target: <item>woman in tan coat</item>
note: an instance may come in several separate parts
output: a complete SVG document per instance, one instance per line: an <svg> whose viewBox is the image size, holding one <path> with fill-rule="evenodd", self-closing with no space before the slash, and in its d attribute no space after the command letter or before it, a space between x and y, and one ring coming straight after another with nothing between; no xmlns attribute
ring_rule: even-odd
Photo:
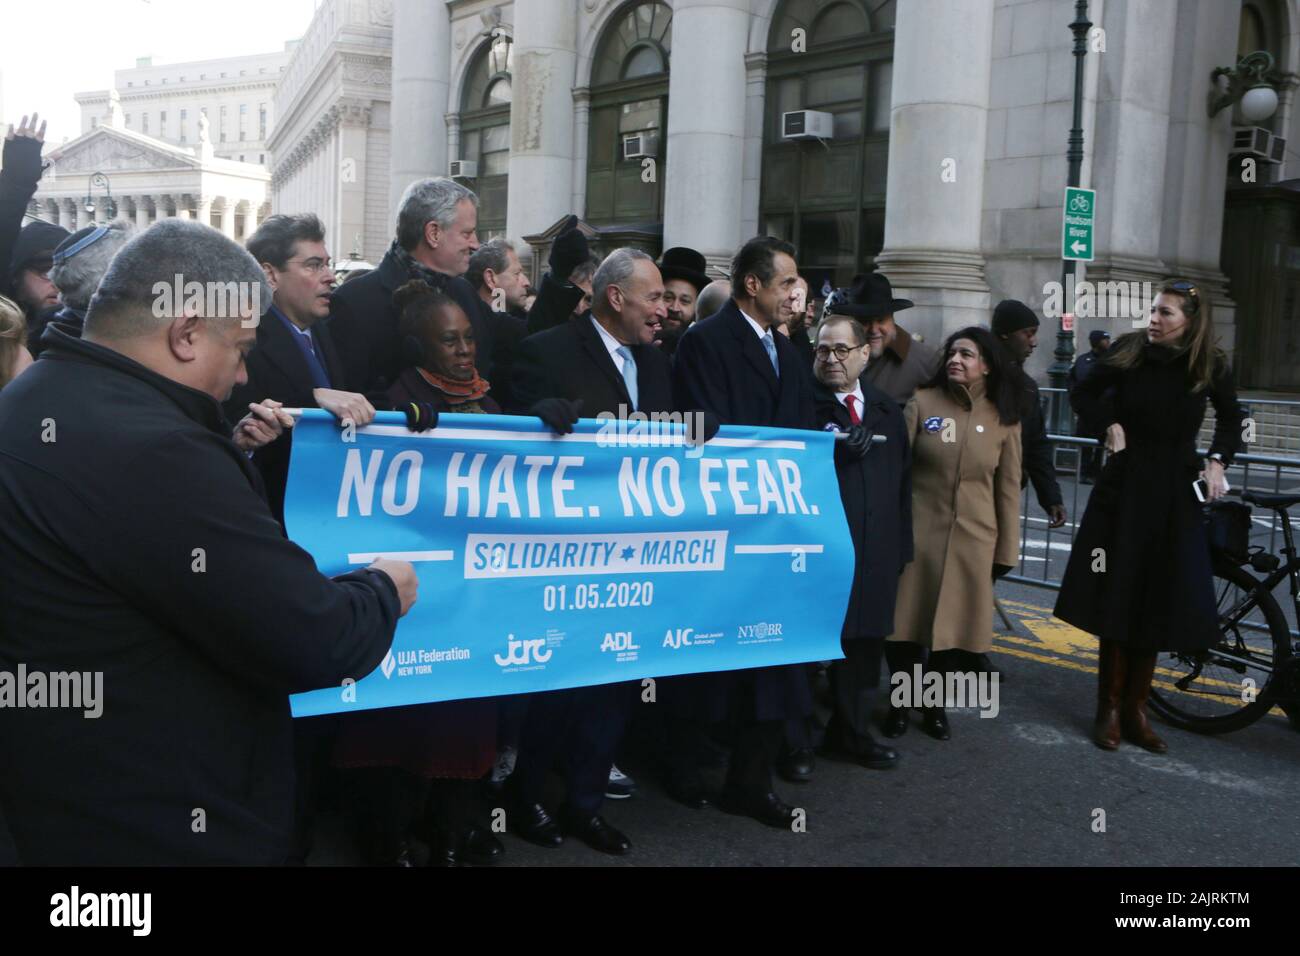
<svg viewBox="0 0 1300 956"><path fill-rule="evenodd" d="M940 674L979 670L972 656L989 651L992 641L993 579L1015 565L1018 556L1021 444L1015 387L1002 350L987 330L973 327L954 333L945 344L943 363L929 384L920 388L904 409L913 455L913 529L915 558L901 575L893 634L887 639L886 654L892 672L907 674L906 688L911 689L926 647L931 651L926 669ZM951 734L942 705L922 707L925 731L936 739L947 740ZM883 730L887 737L899 737L908 726L908 707L895 707L891 691L891 708Z"/></svg>

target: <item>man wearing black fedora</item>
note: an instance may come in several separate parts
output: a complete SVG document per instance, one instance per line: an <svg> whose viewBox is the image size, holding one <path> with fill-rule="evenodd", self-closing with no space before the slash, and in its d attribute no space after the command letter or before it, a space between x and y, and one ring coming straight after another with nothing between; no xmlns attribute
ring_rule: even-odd
<svg viewBox="0 0 1300 956"><path fill-rule="evenodd" d="M707 263L705 257L696 250L686 247L675 247L665 251L659 264L665 287L664 300L668 310L668 316L656 338L666 354L674 354L679 337L697 318L697 301L700 293L711 281L706 273Z"/></svg>
<svg viewBox="0 0 1300 956"><path fill-rule="evenodd" d="M931 378L938 367L940 358L934 349L915 339L895 322L894 313L914 306L913 301L894 297L889 279L878 272L857 275L847 290L837 290L827 301L824 313L845 315L858 319L867 330L870 359L865 374L868 382L902 405L910 399L917 388Z"/></svg>

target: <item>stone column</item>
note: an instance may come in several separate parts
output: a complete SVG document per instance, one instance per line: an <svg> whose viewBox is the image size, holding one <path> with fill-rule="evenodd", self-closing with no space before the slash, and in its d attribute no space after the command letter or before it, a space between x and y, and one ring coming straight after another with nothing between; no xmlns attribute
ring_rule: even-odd
<svg viewBox="0 0 1300 956"><path fill-rule="evenodd" d="M395 0L392 36L392 100L391 105L389 218L394 221L401 194L412 181L431 176L445 176L447 172L447 148L444 116L448 110L451 49L449 10L443 0Z"/></svg>
<svg viewBox="0 0 1300 956"><path fill-rule="evenodd" d="M523 259L531 259L531 248L522 240L523 235L541 231L571 211L569 185L573 180L574 112L572 90L574 86L577 56L577 4L542 0L514 0L513 89L520 92L512 98L507 220L507 237L515 243Z"/></svg>
<svg viewBox="0 0 1300 956"><path fill-rule="evenodd" d="M87 210L84 200L79 201L75 201L75 221L76 231L93 224L92 216ZM96 203L96 208L98 211L98 203Z"/></svg>
<svg viewBox="0 0 1300 956"><path fill-rule="evenodd" d="M1206 112L1204 79L1215 67L1235 62L1240 11L1229 4L1178 4L1175 24L1163 22L1154 25L1159 32L1167 29L1170 61L1186 64L1186 68L1171 72L1172 88L1168 106L1167 149L1163 173L1163 202L1154 217L1159 223L1159 257L1165 270L1200 283L1213 304L1214 329L1223 347L1231 353L1235 343L1235 307L1227 294L1227 278L1220 270L1220 250L1223 232L1225 181L1223 173L1232 136L1232 109L1225 109L1211 119ZM1142 188L1142 176L1155 171L1135 168L1126 176L1135 190ZM1154 96L1160 92L1154 76L1134 77ZM1268 168L1261 163L1256 169L1257 181L1264 182ZM1152 122L1158 123L1160 102L1156 100L1150 107L1155 113ZM1151 62L1144 60L1137 69L1144 74ZM1149 187L1160 198L1158 181ZM1147 40L1142 46L1152 51L1154 40Z"/></svg>
<svg viewBox="0 0 1300 956"><path fill-rule="evenodd" d="M746 69L746 123L743 153L743 173L740 230L740 242L759 233L759 210L760 206L767 69L766 52L749 54L745 59Z"/></svg>
<svg viewBox="0 0 1300 956"><path fill-rule="evenodd" d="M69 204L70 200L62 199L55 200L57 216L57 225L72 232L72 227L75 222L75 217L69 208Z"/></svg>
<svg viewBox="0 0 1300 956"><path fill-rule="evenodd" d="M988 321L990 303L980 245L995 0L968 0L955 4L939 0L911 0L898 6L895 30L884 249L877 259L877 269L891 280L896 296L912 299L918 307L906 313L905 326L935 343L943 333Z"/></svg>
<svg viewBox="0 0 1300 956"><path fill-rule="evenodd" d="M197 202L197 211L196 220L205 225L211 225L211 215L214 201L213 197L205 195L199 195Z"/></svg>
<svg viewBox="0 0 1300 956"><path fill-rule="evenodd" d="M147 229L150 223L150 213L148 197L142 196L133 197L135 226L140 230Z"/></svg>
<svg viewBox="0 0 1300 956"><path fill-rule="evenodd" d="M1106 52L1098 58L1099 78L1095 130L1084 131L1093 159L1091 181L1083 184L1097 186L1095 259L1085 267L1090 282L1157 281L1167 271L1161 256L1162 225L1172 217L1176 231L1183 223L1179 207L1201 201L1181 192L1185 185L1181 169L1172 182L1166 180L1166 157L1173 152L1172 138L1178 138L1181 149L1193 149L1207 162L1208 118L1204 117L1210 65L1196 78L1190 71L1159 69L1157 61L1174 62L1178 31L1187 25L1179 22L1179 4L1144 4L1137 0L1107 0L1102 23L1107 39ZM1169 122L1173 75L1185 75L1188 87L1185 113L1200 111L1200 119L1186 114L1180 123ZM1217 194L1215 201L1221 217L1227 151L1219 154L1216 170ZM1131 330L1130 317L1107 317L1113 336ZM1230 48L1235 52L1236 22L1233 18ZM1174 208L1169 208L1164 198L1175 190ZM1199 96L1199 106L1192 108L1193 88ZM1187 139L1190 124L1195 139ZM1189 56L1193 45L1187 37Z"/></svg>
<svg viewBox="0 0 1300 956"><path fill-rule="evenodd" d="M175 217L184 220L188 220L192 218L192 214L190 206L190 196L187 194L174 195L175 207Z"/></svg>
<svg viewBox="0 0 1300 956"><path fill-rule="evenodd" d="M235 235L235 200L225 197L220 200L217 205L221 232L232 240Z"/></svg>
<svg viewBox="0 0 1300 956"><path fill-rule="evenodd" d="M589 87L574 88L573 95L574 135L574 159L572 171L572 196L571 211L585 216L588 156L589 152L590 103L591 99Z"/></svg>
<svg viewBox="0 0 1300 956"><path fill-rule="evenodd" d="M359 234L363 245L366 228L366 184L368 177L366 159L372 111L372 104L359 102L348 106L341 116L336 140L344 175L340 175L337 191L337 223L334 235L327 234L327 243L336 261L344 259L358 241Z"/></svg>
<svg viewBox="0 0 1300 956"><path fill-rule="evenodd" d="M261 205L258 201L248 201L248 205L245 220L245 230L246 238L254 233L259 226L261 219L260 215Z"/></svg>
<svg viewBox="0 0 1300 956"><path fill-rule="evenodd" d="M750 16L748 0L676 0L673 6L673 45L670 69L666 165L673 174L666 177L663 242L665 247L688 246L702 252L713 265L730 260L741 240L739 215L742 205L746 103L746 49Z"/></svg>

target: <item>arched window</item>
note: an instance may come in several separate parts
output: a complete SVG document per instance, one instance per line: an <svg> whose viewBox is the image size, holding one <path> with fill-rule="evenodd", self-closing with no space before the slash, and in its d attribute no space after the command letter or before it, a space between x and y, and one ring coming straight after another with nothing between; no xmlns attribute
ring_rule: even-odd
<svg viewBox="0 0 1300 956"><path fill-rule="evenodd" d="M613 15L596 48L592 70L586 220L594 224L656 222L662 219L665 143L672 11L666 3L653 0L629 4Z"/></svg>
<svg viewBox="0 0 1300 956"><path fill-rule="evenodd" d="M460 122L461 134L459 159L476 161L478 165L477 177L471 185L479 196L478 232L481 240L504 235L506 225L510 130L511 78L513 57L511 37L500 33L484 43L469 65L462 93Z"/></svg>
<svg viewBox="0 0 1300 956"><path fill-rule="evenodd" d="M895 7L895 0L785 0L774 15L768 42L768 72L761 198L762 231L796 243L801 271L814 281L813 295L819 296L822 280L836 286L847 285L855 273L870 270L883 242ZM786 139L783 133L782 115L806 109L831 114L833 131L829 140Z"/></svg>

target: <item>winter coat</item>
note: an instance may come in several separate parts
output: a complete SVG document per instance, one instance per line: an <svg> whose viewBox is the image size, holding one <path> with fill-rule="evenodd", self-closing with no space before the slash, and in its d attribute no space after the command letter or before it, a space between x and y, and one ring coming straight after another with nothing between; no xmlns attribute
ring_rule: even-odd
<svg viewBox="0 0 1300 956"><path fill-rule="evenodd" d="M860 378L863 395L862 424L868 431L886 438L884 444L873 444L863 458L852 460L841 453L837 442L835 465L843 507L855 550L854 577L842 632L842 639L881 638L894 631L894 611L900 573L913 556L912 522L911 451L902 409L887 395ZM846 431L852 426L849 412L833 391L818 382L814 387L818 424L825 429Z"/></svg>
<svg viewBox="0 0 1300 956"><path fill-rule="evenodd" d="M992 643L993 564L1014 565L1018 560L1021 465L1020 425L1003 425L981 381L972 386L952 386L919 389L904 411L912 448L914 558L900 579L893 640L915 642L936 650L959 649L980 653L988 651Z"/></svg>
<svg viewBox="0 0 1300 956"><path fill-rule="evenodd" d="M1125 431L1125 450L1110 456L1098 479L1076 534L1054 615L1087 632L1147 650L1197 650L1217 642L1219 635L1211 560L1200 507L1192 487L1203 465L1194 445L1209 401L1215 405L1216 421L1210 453L1221 453L1228 464L1240 448L1242 413L1226 358L1219 361L1210 387L1196 394L1191 389L1186 354L1161 345L1145 344L1141 365L1125 370L1100 360L1074 392L1077 409L1104 430L1118 422Z"/></svg>

